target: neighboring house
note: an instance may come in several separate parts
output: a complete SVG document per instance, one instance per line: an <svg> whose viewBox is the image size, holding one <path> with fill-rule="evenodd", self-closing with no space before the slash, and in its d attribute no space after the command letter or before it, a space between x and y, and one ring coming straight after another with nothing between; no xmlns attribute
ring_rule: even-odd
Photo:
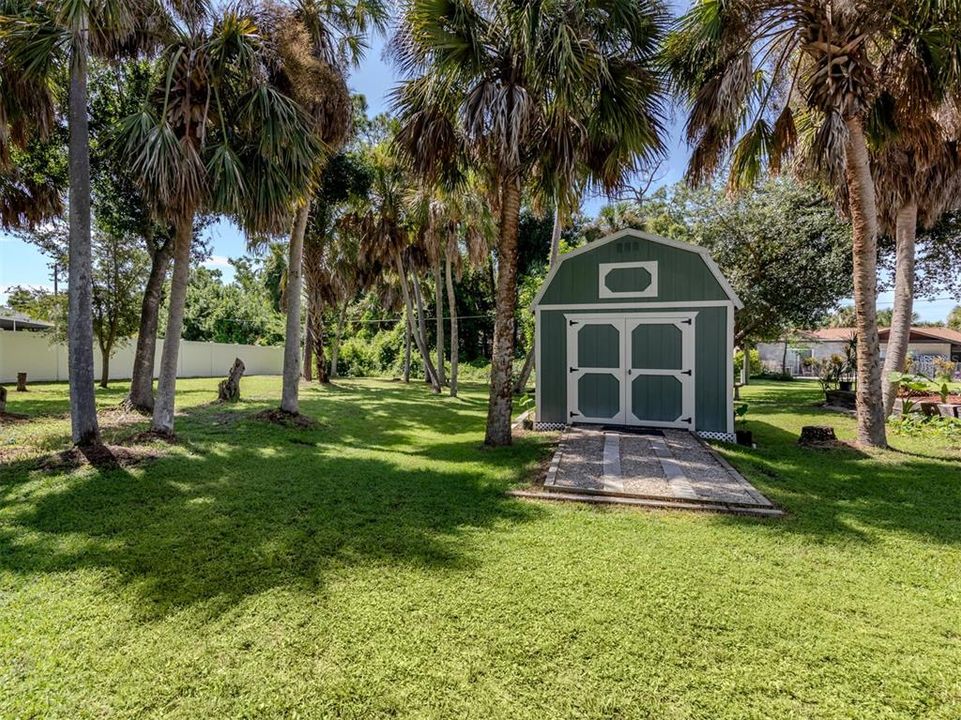
<svg viewBox="0 0 961 720"><path fill-rule="evenodd" d="M43 321L33 319L26 315L6 307L0 307L0 330L20 331L29 330L46 330L52 328L54 324Z"/></svg>
<svg viewBox="0 0 961 720"><path fill-rule="evenodd" d="M812 373L803 364L804 357L812 357L819 359L828 358L835 354L844 355L845 348L855 333L855 328L825 328L812 331L805 331L788 341L786 366L793 375L807 375ZM932 375L931 361L937 356L961 364L961 332L945 327L912 327L909 341L908 354L918 366L917 371ZM766 370L780 372L785 349L784 342L758 343L761 363ZM882 359L884 359L890 328L879 328Z"/></svg>

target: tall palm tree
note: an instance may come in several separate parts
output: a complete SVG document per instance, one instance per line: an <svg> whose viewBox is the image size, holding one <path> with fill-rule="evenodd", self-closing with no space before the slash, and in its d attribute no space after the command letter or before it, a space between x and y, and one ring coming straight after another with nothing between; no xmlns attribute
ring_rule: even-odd
<svg viewBox="0 0 961 720"><path fill-rule="evenodd" d="M917 228L931 229L944 214L961 207L961 153L958 146L958 138L938 138L936 133L932 145L926 148L920 146L915 137L904 137L905 144L898 142L875 154L876 184L879 201L879 218L881 230L895 238L894 301L882 377L885 416L891 415L899 383L887 379L891 373L904 371L914 311L913 304L915 273L915 248Z"/></svg>
<svg viewBox="0 0 961 720"><path fill-rule="evenodd" d="M948 3L933 3L814 0L733 0L723 3L700 0L681 19L666 43L665 57L674 82L690 108L686 134L693 147L687 178L696 184L707 180L729 160L733 186L754 182L765 163L777 172L793 154L800 169L822 173L845 195L853 229L854 289L858 346L858 440L865 445L886 446L876 312L878 212L867 136L870 123L885 115L884 98L879 92L878 67L905 31L907 19L923 16L928 29L935 30ZM915 79L903 69L889 68L900 82L910 83ZM938 32L927 34L928 51L937 54ZM923 5L931 11L919 15L917 5ZM797 152L800 146L809 149L803 156Z"/></svg>
<svg viewBox="0 0 961 720"><path fill-rule="evenodd" d="M0 165L8 158L7 137L22 141L31 130L50 131L56 111L54 87L59 79L66 77L68 138L69 210L68 355L72 440L82 447L100 442L95 403L93 370L91 204L87 88L88 63L91 55L115 56L138 45L138 22L148 15L156 21L161 20L153 3L115 0L91 0L87 2L41 2L37 0L4 0L0 5L0 97Z"/></svg>
<svg viewBox="0 0 961 720"><path fill-rule="evenodd" d="M314 122L315 133L330 153L338 150L348 136L352 107L345 79L347 68L361 60L366 49L366 35L373 30L381 30L386 22L386 9L382 1L348 2L341 0L297 0L292 13L284 15L280 43L292 82L292 95L309 113ZM304 238L311 209L311 197L306 195L297 199L294 222L289 242L287 312L281 409L289 413L299 413L301 298L303 290L303 264ZM314 169L318 177L324 166L320 161Z"/></svg>
<svg viewBox="0 0 961 720"><path fill-rule="evenodd" d="M438 373L444 361L444 323L443 296L446 289L450 326L450 363L449 392L452 397L458 395L459 341L459 323L454 282L455 276L459 281L465 260L476 269L487 263L494 234L494 221L484 190L475 174L467 173L452 186L428 186L425 200L430 218L424 238L425 246L433 271L435 288L437 353Z"/></svg>
<svg viewBox="0 0 961 720"><path fill-rule="evenodd" d="M888 380L890 373L904 369L912 322L916 232L918 227L930 228L946 213L961 206L961 155L958 144L961 139L961 115L958 104L961 99L961 68L954 59L961 56L961 7L950 1L921 3L904 19L894 43L886 49L877 72L883 113L875 113L873 162L881 231L895 237L896 249L894 305L882 376L884 412L887 417L892 411L898 384Z"/></svg>
<svg viewBox="0 0 961 720"><path fill-rule="evenodd" d="M265 11L229 9L216 17L194 15L181 19L175 35L162 54L156 89L141 111L125 120L119 136L131 159L131 169L156 213L174 227L173 267L166 332L152 423L154 431L173 432L177 366L195 217L203 211L231 214L250 235L279 232L288 224L291 201L307 192L318 157L324 151L315 134L312 120L290 94L291 78L283 72L287 66L275 6L267 6Z"/></svg>
<svg viewBox="0 0 961 720"><path fill-rule="evenodd" d="M412 261L419 259L416 252L411 253L410 248L423 233L423 224L416 220L416 202L412 202L411 178L409 168L397 155L392 141L384 140L367 151L367 163L370 169L370 192L343 221L355 235L361 237L365 253L380 263L385 268L392 268L396 274L406 312L406 320L424 366L426 378L435 393L440 393L441 389L427 343L423 313L415 302L419 296L416 266L412 266Z"/></svg>
<svg viewBox="0 0 961 720"><path fill-rule="evenodd" d="M642 160L662 152L662 87L656 53L667 20L663 6L656 0L602 0L596 3L495 0L480 4L464 0L409 0L404 4L399 31L391 44L393 55L408 78L394 94L403 125L399 138L417 171L428 178L467 161L488 177L493 190L489 203L498 210L496 305L490 396L485 443L496 446L510 444L519 213L524 186L554 197L584 175L610 190ZM544 183L554 189L544 193Z"/></svg>

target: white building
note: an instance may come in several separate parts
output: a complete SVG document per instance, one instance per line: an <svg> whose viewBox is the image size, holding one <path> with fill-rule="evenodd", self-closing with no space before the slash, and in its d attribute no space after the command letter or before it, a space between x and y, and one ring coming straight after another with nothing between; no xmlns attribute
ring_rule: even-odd
<svg viewBox="0 0 961 720"><path fill-rule="evenodd" d="M794 375L811 374L803 365L804 358L811 357L819 359L828 358L836 354L843 356L846 347L855 334L855 328L826 328L812 331L805 331L787 343L786 368ZM931 364L935 356L961 364L961 332L945 327L912 327L909 340L908 353L918 366L917 370L931 376ZM785 351L785 342L758 343L761 364L767 371L780 372ZM882 327L879 331L882 358L884 358L890 329Z"/></svg>

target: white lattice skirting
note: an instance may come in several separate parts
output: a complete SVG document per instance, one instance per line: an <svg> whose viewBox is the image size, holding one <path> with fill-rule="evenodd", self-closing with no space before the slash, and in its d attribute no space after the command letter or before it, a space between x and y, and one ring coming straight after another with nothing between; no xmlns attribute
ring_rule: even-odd
<svg viewBox="0 0 961 720"><path fill-rule="evenodd" d="M534 422L534 431L564 431L568 426L564 423L536 422Z"/></svg>
<svg viewBox="0 0 961 720"><path fill-rule="evenodd" d="M706 440L712 440L734 444L736 443L736 435L732 433L705 431L699 431L696 435Z"/></svg>

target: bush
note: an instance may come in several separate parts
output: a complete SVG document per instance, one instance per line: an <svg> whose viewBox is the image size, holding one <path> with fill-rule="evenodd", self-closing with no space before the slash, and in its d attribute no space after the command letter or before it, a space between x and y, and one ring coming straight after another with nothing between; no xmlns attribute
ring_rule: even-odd
<svg viewBox="0 0 961 720"><path fill-rule="evenodd" d="M755 348L749 349L749 374L753 376L759 375L764 371L761 363L759 351ZM739 349L734 353L734 370L736 379L740 377L743 367L744 355L743 351Z"/></svg>

